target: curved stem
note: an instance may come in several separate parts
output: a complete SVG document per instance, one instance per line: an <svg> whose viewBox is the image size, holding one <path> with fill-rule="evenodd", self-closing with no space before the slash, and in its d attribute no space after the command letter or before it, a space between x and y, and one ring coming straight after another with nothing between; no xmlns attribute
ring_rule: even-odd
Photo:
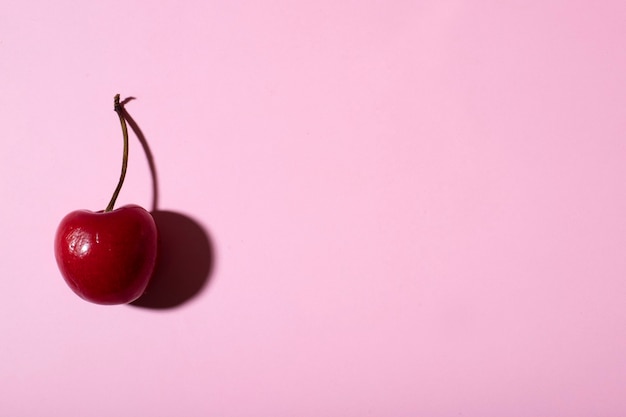
<svg viewBox="0 0 626 417"><path fill-rule="evenodd" d="M119 181L110 201L108 205L105 210L105 212L109 212L113 210L114 205L121 189L124 181L127 169L128 159L128 151L129 143L128 132L126 122L123 113L123 109L120 103L120 95L116 94L114 98L114 110L118 115L120 120L123 136L124 146L123 151L123 155L121 175Z"/></svg>

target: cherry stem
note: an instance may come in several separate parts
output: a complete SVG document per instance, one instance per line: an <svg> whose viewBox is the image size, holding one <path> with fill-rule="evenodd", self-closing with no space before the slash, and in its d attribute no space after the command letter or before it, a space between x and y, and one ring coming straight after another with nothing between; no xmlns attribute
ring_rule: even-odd
<svg viewBox="0 0 626 417"><path fill-rule="evenodd" d="M119 181L110 201L108 205L105 210L106 213L112 211L114 206L123 184L125 177L127 169L128 161L128 154L129 142L127 126L124 116L123 108L120 102L120 95L116 94L114 98L114 111L118 114L122 129L124 146L123 151L123 156L121 173Z"/></svg>

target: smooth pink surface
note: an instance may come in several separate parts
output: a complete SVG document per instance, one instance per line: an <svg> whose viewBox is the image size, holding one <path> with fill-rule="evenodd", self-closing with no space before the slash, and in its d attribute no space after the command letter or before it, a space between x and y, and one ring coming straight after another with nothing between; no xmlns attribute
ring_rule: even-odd
<svg viewBox="0 0 626 417"><path fill-rule="evenodd" d="M381 416L625 416L626 410L626 13L624 1L419 1L218 2L214 1L62 1L3 0L0 15L0 116L2 123L0 233L0 414L10 416ZM167 310L97 306L82 301L67 288L55 265L52 242L57 223L74 209L103 209L120 173L121 137L112 104L113 94L137 97L126 106L142 129L152 149L159 178L160 208L187 214L208 229L217 258L206 290L178 308ZM117 204L151 204L151 177L141 145L133 140L127 182Z"/></svg>

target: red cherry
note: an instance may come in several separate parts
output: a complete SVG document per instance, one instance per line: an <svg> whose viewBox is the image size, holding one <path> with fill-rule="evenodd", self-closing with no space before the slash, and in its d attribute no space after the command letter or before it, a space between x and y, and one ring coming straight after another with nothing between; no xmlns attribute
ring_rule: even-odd
<svg viewBox="0 0 626 417"><path fill-rule="evenodd" d="M123 304L132 302L143 294L151 278L155 263L157 251L157 231L155 223L149 212L139 206L129 205L107 212L93 212L85 210L74 211L66 216L61 222L58 228L55 241L55 255L60 270L66 282L74 292L85 300L100 304Z"/></svg>
<svg viewBox="0 0 626 417"><path fill-rule="evenodd" d="M124 140L124 150L120 180L106 209L98 212L83 210L74 211L63 218L57 230L54 245L56 261L66 282L77 295L88 301L100 304L123 304L132 302L141 296L147 287L153 272L157 254L157 228L153 218L149 212L137 205L129 205L113 210L114 205L125 178L128 159L128 132L118 94L114 101L114 109L118 114L122 128Z"/></svg>

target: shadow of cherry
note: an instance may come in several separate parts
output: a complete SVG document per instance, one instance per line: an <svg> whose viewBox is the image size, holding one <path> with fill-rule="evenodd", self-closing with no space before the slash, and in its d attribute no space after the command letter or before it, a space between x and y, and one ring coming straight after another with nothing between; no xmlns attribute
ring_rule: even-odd
<svg viewBox="0 0 626 417"><path fill-rule="evenodd" d="M136 307L151 309L171 309L180 306L200 294L207 285L215 260L214 250L208 233L199 223L187 216L176 212L156 210L151 213L157 226L158 234L158 254L153 276L144 294L130 305Z"/></svg>
<svg viewBox="0 0 626 417"><path fill-rule="evenodd" d="M151 213L156 223L158 234L158 252L154 273L145 293L130 305L135 307L160 310L176 308L187 302L200 294L207 285L215 262L215 252L214 245L207 231L196 221L190 217L180 213L158 209L159 194L158 177L153 155L145 135L137 123L129 113L125 106L135 97L128 97L120 102L124 119L139 141L145 154L152 179L152 191L153 197Z"/></svg>

